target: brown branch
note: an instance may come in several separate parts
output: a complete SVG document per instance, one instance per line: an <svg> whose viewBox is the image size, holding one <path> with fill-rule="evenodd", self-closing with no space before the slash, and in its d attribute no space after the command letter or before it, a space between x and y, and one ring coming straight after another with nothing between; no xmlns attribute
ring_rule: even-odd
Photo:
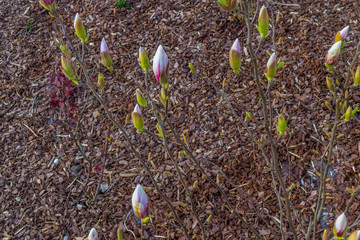
<svg viewBox="0 0 360 240"><path fill-rule="evenodd" d="M180 181L188 195L190 202L191 206L191 210L194 215L196 219L200 225L202 231L203 239L206 240L206 235L205 228L197 212L196 212L194 200L193 200L191 191L190 190L187 186L183 178L177 159L173 157L173 156L168 145L168 134L164 126L163 122L160 118L160 113L157 108L156 108L153 100L148 91L144 88L138 83L138 84L142 91L144 91L150 101L152 108L151 108L154 116L160 126L163 136L163 144L165 149L174 165ZM166 102L165 111L165 118L166 118L168 110L168 105ZM167 102L168 100L168 93L166 89L165 90L165 96ZM147 82L147 73L145 73L145 82Z"/></svg>
<svg viewBox="0 0 360 240"><path fill-rule="evenodd" d="M86 82L92 92L103 108L108 118L121 132L129 144L131 150L139 160L143 166L146 170L151 180L157 191L160 195L166 202L173 214L175 218L178 222L181 227L186 238L190 240L191 238L188 233L184 224L176 212L169 199L163 194L158 185L151 171L144 160L135 148L135 147L131 141L129 136L125 130L114 118L101 98L93 87L91 80L88 75L87 71L76 50L73 44L66 31L64 24L58 15L56 11L52 11L52 13L60 23L63 30L65 36L69 42L77 60L78 61L83 72L85 76Z"/></svg>
<svg viewBox="0 0 360 240"><path fill-rule="evenodd" d="M264 118L264 124L265 130L269 138L271 144L271 148L272 162L275 169L275 173L278 178L283 195L285 203L286 214L288 222L289 222L290 228L293 234L294 240L298 239L291 214L291 206L288 193L286 189L284 181L281 175L277 153L277 148L273 138L269 124L269 120L267 103L266 98L263 91L259 76L259 72L258 67L256 56L255 56L252 44L252 27L249 17L248 5L248 1L245 1L245 18L248 32L247 39L247 43L254 68L256 78L255 79L262 99Z"/></svg>

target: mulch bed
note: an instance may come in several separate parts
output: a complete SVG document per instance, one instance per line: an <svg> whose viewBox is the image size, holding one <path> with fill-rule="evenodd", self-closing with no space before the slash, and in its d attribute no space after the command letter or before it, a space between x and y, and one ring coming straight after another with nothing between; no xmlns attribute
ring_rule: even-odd
<svg viewBox="0 0 360 240"><path fill-rule="evenodd" d="M124 228L124 221L131 208L131 195L137 183L144 186L150 199L153 224L146 227L146 236L162 236L167 239L182 239L166 204L154 190L152 183L134 155L127 150L125 140L117 130L111 126L98 102L91 96L83 116L78 136L88 158L99 166L105 158L104 148L109 129L108 161L104 172L103 185L113 187L104 194L99 192L96 201L92 202L100 177L96 170L91 173L85 192L83 188L88 172L89 162L80 154L61 121L65 120L49 104L49 76L57 73L61 54L58 43L65 43L58 24L37 1L0 1L0 82L0 207L0 239L84 239L92 227L96 227L102 239L116 239L117 228ZM255 82L245 76L235 76L229 67L228 52L235 38L239 38L243 47L246 42L246 26L236 21L227 13L219 10L216 1L196 0L147 1L129 0L131 9L118 9L114 0L100 1L87 0L77 1L59 0L57 5L70 34L75 40L76 46L81 48L72 29L74 15L79 12L91 37L86 47L86 59L90 73L95 74L100 71L104 72L107 86L104 96L110 111L123 124L135 105L135 78L142 82L143 76L137 61L138 49L141 45L152 58L159 44L163 45L170 60L170 74L172 83L169 89L171 97L170 119L180 135L184 134L198 159L204 159L203 165L214 179L221 172L259 203L274 217L280 218L277 198L272 189L270 172L259 150L245 134L245 129L232 117L226 104L212 87L193 76L188 69L188 63L192 62L201 75L209 77L218 87L226 79L224 90L240 115L245 118L245 111L250 111L257 120L262 121L262 113ZM282 38L281 44L277 45L278 56L283 58L285 65L278 73L272 94L275 116L281 113L290 117L287 132L280 142L278 150L287 187L294 185L291 191L291 199L306 225L315 203L319 184L315 171L328 140L323 130L325 123L331 125L335 115L323 105L330 95L325 82L327 72L324 63L325 54L332 44L336 32L350 24L349 38L345 52L348 60L352 58L360 31L358 13L352 1L284 1L301 7L275 4L273 10L281 12L276 38ZM334 218L343 212L350 195L345 189L359 184L360 165L358 143L360 138L358 121L353 120L338 129L344 137L336 140L330 180L327 186L329 194L321 225L333 224ZM186 175L186 183L190 186L197 180L199 184L193 195L199 215L203 222L211 215L211 221L204 223L212 239L250 239L251 234L229 210L218 192L190 163L189 159L183 159L180 164ZM200 239L200 227L191 213L187 198L178 178L168 173L176 174L173 164L164 154L163 146L151 135L136 133L130 122L126 128L138 150L146 160L151 152L151 169L163 191L171 200L190 233ZM245 194L240 194L222 177L221 185L231 201L253 226L268 239L279 239L280 233L273 221L262 211L259 215L254 204ZM101 37L106 39L119 75L109 74L98 61ZM360 213L358 197L347 215L351 224ZM126 224L139 237L139 224L131 212ZM146 126L155 132L155 122L150 112L144 110ZM243 54L243 71L253 75L247 52ZM263 73L268 57L264 49L259 54L259 67ZM81 110L86 104L83 90L75 96ZM251 128L255 130L259 139L263 133L259 123L249 122ZM184 149L172 141L170 146L175 156ZM151 72L150 79L154 96L159 89ZM356 88L350 101L353 105L358 102L360 93ZM263 47L269 51L272 43L268 38ZM132 233L124 231L124 239L132 239ZM285 224L285 230L291 240L290 228ZM266 224L273 227L274 233Z"/></svg>

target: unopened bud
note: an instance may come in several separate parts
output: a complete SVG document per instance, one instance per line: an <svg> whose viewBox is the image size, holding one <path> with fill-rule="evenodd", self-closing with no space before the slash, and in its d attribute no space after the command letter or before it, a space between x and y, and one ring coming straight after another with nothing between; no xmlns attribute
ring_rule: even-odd
<svg viewBox="0 0 360 240"><path fill-rule="evenodd" d="M338 41L330 48L326 56L326 64L327 64L331 66L335 64L338 61L340 53L342 41Z"/></svg>
<svg viewBox="0 0 360 240"><path fill-rule="evenodd" d="M349 27L350 26L347 26L344 28L336 34L335 41L335 43L341 40L341 41L345 41L348 33Z"/></svg>
<svg viewBox="0 0 360 240"><path fill-rule="evenodd" d="M344 213L342 213L336 220L333 231L333 233L335 237L343 237L345 235L347 226L347 222L346 217Z"/></svg>
<svg viewBox="0 0 360 240"><path fill-rule="evenodd" d="M268 36L269 26L269 18L267 10L265 6L263 5L260 11L258 19L258 24L257 28L260 34L262 39L264 39Z"/></svg>
<svg viewBox="0 0 360 240"><path fill-rule="evenodd" d="M278 120L278 130L281 136L282 135L283 135L287 128L287 122L283 116L281 115L279 115Z"/></svg>
<svg viewBox="0 0 360 240"><path fill-rule="evenodd" d="M276 56L274 52L269 59L267 63L267 73L265 74L267 78L270 82L272 82L274 77L275 77L277 68L276 67Z"/></svg>
<svg viewBox="0 0 360 240"><path fill-rule="evenodd" d="M100 51L101 61L104 66L108 68L109 71L113 71L113 70L112 63L113 65L112 59L110 55L108 47L106 42L104 38L103 37L101 44Z"/></svg>
<svg viewBox="0 0 360 240"><path fill-rule="evenodd" d="M328 101L325 101L325 105L331 112L333 109L331 105Z"/></svg>
<svg viewBox="0 0 360 240"><path fill-rule="evenodd" d="M346 122L350 120L352 115L352 110L351 106L349 106L346 111L345 116L345 120Z"/></svg>
<svg viewBox="0 0 360 240"><path fill-rule="evenodd" d="M70 79L73 79L74 77L73 69L71 63L63 56L62 55L61 60L62 70L65 75Z"/></svg>
<svg viewBox="0 0 360 240"><path fill-rule="evenodd" d="M142 93L138 88L136 91L137 100L139 105L146 108L147 107L146 100Z"/></svg>
<svg viewBox="0 0 360 240"><path fill-rule="evenodd" d="M74 23L74 27L76 35L80 38L82 42L85 42L86 36L86 31L79 14L78 12L75 17Z"/></svg>
<svg viewBox="0 0 360 240"><path fill-rule="evenodd" d="M62 52L66 54L66 55L70 57L71 55L71 53L66 49L67 48L62 45L60 45L60 48Z"/></svg>
<svg viewBox="0 0 360 240"><path fill-rule="evenodd" d="M97 240L98 239L98 235L96 229L94 228L93 227L89 233L88 238L88 240Z"/></svg>
<svg viewBox="0 0 360 240"><path fill-rule="evenodd" d="M232 68L235 74L239 74L240 73L241 61L241 48L240 43L238 39L236 39L233 44L230 50L229 59L231 68Z"/></svg>
<svg viewBox="0 0 360 240"><path fill-rule="evenodd" d="M326 82L329 89L331 93L335 94L335 85L333 81L330 77L326 77Z"/></svg>
<svg viewBox="0 0 360 240"><path fill-rule="evenodd" d="M98 84L101 90L103 91L105 87L105 83L103 74L101 73L99 73L98 76Z"/></svg>
<svg viewBox="0 0 360 240"><path fill-rule="evenodd" d="M356 72L354 76L354 86L358 86L360 82L360 68L358 65Z"/></svg>
<svg viewBox="0 0 360 240"><path fill-rule="evenodd" d="M54 1L55 0L40 0L39 2L41 6L42 6L46 9L50 11L50 10L55 9L56 9L56 7Z"/></svg>
<svg viewBox="0 0 360 240"><path fill-rule="evenodd" d="M150 69L150 64L148 56L145 50L141 47L139 49L139 64L145 72L148 72Z"/></svg>
<svg viewBox="0 0 360 240"><path fill-rule="evenodd" d="M144 130L144 122L139 105L137 104L135 107L133 112L132 113L132 120L135 127L139 133L143 132Z"/></svg>

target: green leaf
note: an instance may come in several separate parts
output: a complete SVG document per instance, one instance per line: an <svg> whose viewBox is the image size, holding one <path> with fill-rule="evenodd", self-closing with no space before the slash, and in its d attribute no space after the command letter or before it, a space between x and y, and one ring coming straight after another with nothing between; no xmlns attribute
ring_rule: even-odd
<svg viewBox="0 0 360 240"><path fill-rule="evenodd" d="M77 81L73 78L69 79L76 85L79 85L78 81Z"/></svg>
<svg viewBox="0 0 360 240"><path fill-rule="evenodd" d="M227 6L226 1L227 0L218 0L219 2L226 6Z"/></svg>
<svg viewBox="0 0 360 240"><path fill-rule="evenodd" d="M280 69L284 64L283 60L282 62L279 63L277 69Z"/></svg>

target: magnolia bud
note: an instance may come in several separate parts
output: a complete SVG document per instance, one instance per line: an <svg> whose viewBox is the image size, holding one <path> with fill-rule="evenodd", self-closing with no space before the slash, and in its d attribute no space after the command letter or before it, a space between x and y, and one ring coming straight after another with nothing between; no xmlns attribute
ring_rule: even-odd
<svg viewBox="0 0 360 240"><path fill-rule="evenodd" d="M79 15L79 13L77 13L75 17L74 23L74 27L76 35L80 38L82 42L85 42L86 36L86 31L81 19Z"/></svg>
<svg viewBox="0 0 360 240"><path fill-rule="evenodd" d="M72 67L70 62L63 56L62 55L61 60L62 70L66 77L70 78L68 79L73 79L74 77L74 75Z"/></svg>
<svg viewBox="0 0 360 240"><path fill-rule="evenodd" d="M342 42L340 41L339 41L335 43L329 50L326 57L326 63L331 66L335 64L339 58L341 47Z"/></svg>
<svg viewBox="0 0 360 240"><path fill-rule="evenodd" d="M49 10L57 8L55 6L54 0L41 0L39 1L40 5L42 5L45 9Z"/></svg>
<svg viewBox="0 0 360 240"><path fill-rule="evenodd" d="M281 136L282 135L283 135L287 128L287 122L283 116L281 115L279 115L278 120L278 130Z"/></svg>
<svg viewBox="0 0 360 240"><path fill-rule="evenodd" d="M241 59L241 47L238 39L236 39L233 44L230 50L229 59L231 68L232 68L235 74L239 74L240 73Z"/></svg>
<svg viewBox="0 0 360 240"><path fill-rule="evenodd" d="M132 206L134 214L143 221L147 218L148 214L148 201L147 196L144 190L140 184L138 184L132 196Z"/></svg>
<svg viewBox="0 0 360 240"><path fill-rule="evenodd" d="M347 240L360 240L360 230L356 230L358 231L355 231L349 236Z"/></svg>
<svg viewBox="0 0 360 240"><path fill-rule="evenodd" d="M345 120L346 122L350 120L352 115L352 110L351 106L349 106L346 111L345 114Z"/></svg>
<svg viewBox="0 0 360 240"><path fill-rule="evenodd" d="M167 56L162 46L160 44L159 46L154 57L153 64L153 70L156 80L162 84L165 85L168 83L169 73L169 61Z"/></svg>
<svg viewBox="0 0 360 240"><path fill-rule="evenodd" d="M88 240L97 240L98 239L98 235L96 229L94 228L92 228L89 233L88 238Z"/></svg>
<svg viewBox="0 0 360 240"><path fill-rule="evenodd" d="M139 49L139 64L145 72L148 72L150 69L150 64L149 59L145 50L141 47Z"/></svg>
<svg viewBox="0 0 360 240"><path fill-rule="evenodd" d="M99 73L98 76L98 84L101 90L103 91L105 87L105 83L103 74L101 73Z"/></svg>
<svg viewBox="0 0 360 240"><path fill-rule="evenodd" d="M113 71L112 63L113 65L112 59L110 55L108 47L106 42L104 38L103 37L101 44L100 52L101 60L102 64L106 67L107 67L109 71Z"/></svg>
<svg viewBox="0 0 360 240"><path fill-rule="evenodd" d="M360 68L358 65L356 72L354 76L354 86L358 86L360 82Z"/></svg>
<svg viewBox="0 0 360 240"><path fill-rule="evenodd" d="M336 220L333 231L334 236L337 237L343 237L345 235L347 226L347 222L346 217L344 213L342 213Z"/></svg>
<svg viewBox="0 0 360 240"><path fill-rule="evenodd" d="M139 133L143 132L144 128L144 122L139 105L137 104L135 107L133 112L132 113L132 120L135 127Z"/></svg>
<svg viewBox="0 0 360 240"><path fill-rule="evenodd" d="M136 93L138 104L142 106L143 107L147 107L146 100L142 93L138 88L136 91Z"/></svg>
<svg viewBox="0 0 360 240"><path fill-rule="evenodd" d="M348 33L349 27L350 26L347 26L344 28L336 34L335 41L335 43L341 40L341 41L345 41Z"/></svg>
<svg viewBox="0 0 360 240"><path fill-rule="evenodd" d="M263 5L260 11L258 19L258 24L257 28L260 34L262 39L266 38L268 36L269 24L269 18L266 7Z"/></svg>
<svg viewBox="0 0 360 240"><path fill-rule="evenodd" d="M326 77L326 82L329 89L331 93L335 94L335 85L332 79L328 77Z"/></svg>
<svg viewBox="0 0 360 240"><path fill-rule="evenodd" d="M271 82L273 79L275 77L277 68L276 67L276 56L274 52L269 59L267 63L267 73L265 74L268 80Z"/></svg>
<svg viewBox="0 0 360 240"><path fill-rule="evenodd" d="M328 101L325 101L325 105L331 112L333 109L331 105Z"/></svg>

